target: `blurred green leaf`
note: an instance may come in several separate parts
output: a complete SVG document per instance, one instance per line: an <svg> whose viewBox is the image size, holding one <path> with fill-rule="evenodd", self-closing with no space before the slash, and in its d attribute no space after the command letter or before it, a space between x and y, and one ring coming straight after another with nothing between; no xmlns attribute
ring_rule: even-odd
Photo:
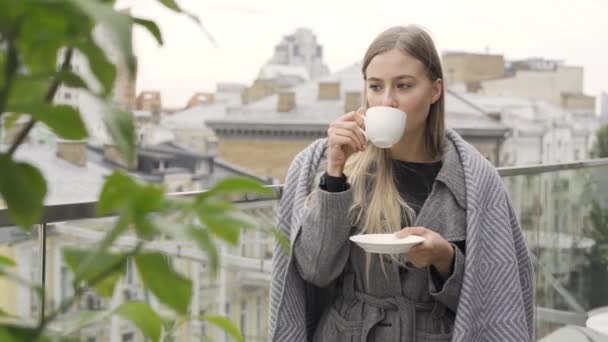
<svg viewBox="0 0 608 342"><path fill-rule="evenodd" d="M144 253L139 255L135 256L137 267L144 285L162 302L180 314L186 315L188 311L188 307L191 301L192 295L192 284L190 280L174 271L168 262L167 257L160 253Z"/></svg>
<svg viewBox="0 0 608 342"><path fill-rule="evenodd" d="M54 7L60 7L63 11L56 11L53 6L42 3L28 6L25 14L23 24L17 42L20 55L30 74L39 74L43 73L48 74L57 70L58 62L58 53L61 47L65 45L68 28L68 24L71 18L65 14L66 7L64 3L57 2Z"/></svg>
<svg viewBox="0 0 608 342"><path fill-rule="evenodd" d="M200 248L206 253L209 265L210 271L212 276L215 277L219 266L219 254L216 246L214 242L211 238L209 232L205 229L201 229L197 227L189 226L189 232L190 236L194 239Z"/></svg>
<svg viewBox="0 0 608 342"><path fill-rule="evenodd" d="M17 108L21 112L29 114L34 118L45 124L61 137L67 139L76 140L85 139L88 135L86 129L79 112L72 107L67 105L51 105L44 103L34 103L27 105L23 105Z"/></svg>
<svg viewBox="0 0 608 342"><path fill-rule="evenodd" d="M182 10L179 6L175 1L176 0L160 0L158 1L166 7L176 12L181 13L182 11Z"/></svg>
<svg viewBox="0 0 608 342"><path fill-rule="evenodd" d="M270 228L270 231L275 238L279 243L284 252L289 255L290 253L290 242L287 236L277 228Z"/></svg>
<svg viewBox="0 0 608 342"><path fill-rule="evenodd" d="M211 43L215 45L216 43L214 39L210 33L203 24L199 18L194 13L188 12L184 10L173 0L157 0L162 4L169 9L174 11L185 15L195 22L195 23L199 25L204 32Z"/></svg>
<svg viewBox="0 0 608 342"><path fill-rule="evenodd" d="M81 267L81 263L91 254L91 249L85 249L65 248L63 251L64 259L75 275L75 283L82 281L89 283L96 280L96 284L93 284L98 294L105 297L112 297L116 283L125 272L126 268L126 254L117 254L105 252L100 252L96 255L96 259L85 267ZM99 277L105 274L105 275L100 281Z"/></svg>
<svg viewBox="0 0 608 342"><path fill-rule="evenodd" d="M162 320L154 310L147 304L143 302L127 302L118 307L114 312L124 318L133 322L142 333L153 341L157 341L160 339L162 330Z"/></svg>
<svg viewBox="0 0 608 342"><path fill-rule="evenodd" d="M163 193L159 187L151 185L139 185L127 175L116 170L105 182L101 192L99 201L97 205L97 211L99 215L104 215L119 211L123 212L121 219L127 220L126 224L130 223L134 223L139 237L147 237L158 231L157 230L154 223L147 218L147 214L159 210L162 205L164 200Z"/></svg>
<svg viewBox="0 0 608 342"><path fill-rule="evenodd" d="M135 131L132 114L107 106L105 110L103 119L106 127L118 149L126 159L129 166L135 161Z"/></svg>
<svg viewBox="0 0 608 342"><path fill-rule="evenodd" d="M5 114L6 115L5 119L4 124L6 130L10 130L13 126L14 124L18 122L19 118L23 115L22 113L14 112L10 112Z"/></svg>
<svg viewBox="0 0 608 342"><path fill-rule="evenodd" d="M133 192L137 185L129 176L119 171L114 171L106 180L103 186L96 208L98 215L106 215L115 212L124 207L128 200L129 195Z"/></svg>
<svg viewBox="0 0 608 342"><path fill-rule="evenodd" d="M106 97L112 92L116 78L116 68L113 63L109 60L107 55L100 47L96 45L91 34L84 40L75 45L80 51L86 55L89 63L88 63L95 77L101 84L102 89L100 94ZM96 90L95 93L99 93Z"/></svg>
<svg viewBox="0 0 608 342"><path fill-rule="evenodd" d="M16 262L12 259L7 256L1 255L0 256L0 266L5 266L12 267L16 266Z"/></svg>
<svg viewBox="0 0 608 342"><path fill-rule="evenodd" d="M56 75L56 79L60 81L64 85L68 87L75 88L80 88L88 90L88 86L82 79L80 76L71 71L67 71L58 71Z"/></svg>
<svg viewBox="0 0 608 342"><path fill-rule="evenodd" d="M126 210L122 212L116 221L114 227L106 234L102 240L98 245L98 249L102 251L111 246L114 241L124 232L128 229L132 219L132 216L130 208L126 208Z"/></svg>
<svg viewBox="0 0 608 342"><path fill-rule="evenodd" d="M138 237L146 239L154 236L159 230L153 220L151 220L145 216L141 215L142 216L136 216L134 219L135 226Z"/></svg>
<svg viewBox="0 0 608 342"><path fill-rule="evenodd" d="M238 342L243 342L244 338L239 330L230 320L226 318L221 316L209 315L199 316L199 320L203 320L208 322L214 325L219 327L226 332L231 336Z"/></svg>
<svg viewBox="0 0 608 342"><path fill-rule="evenodd" d="M252 218L242 212L232 203L225 201L216 201L212 202L206 202L200 203L195 206L200 222L209 228L210 232L233 245L238 243L240 235L242 229L251 228L255 227L256 223Z"/></svg>
<svg viewBox="0 0 608 342"><path fill-rule="evenodd" d="M261 183L253 179L242 177L230 177L222 180L206 192L203 193L198 196L197 200L201 201L210 197L232 193L253 193L265 195L272 195L272 189L266 187Z"/></svg>
<svg viewBox="0 0 608 342"><path fill-rule="evenodd" d="M132 23L129 16L114 10L113 5L109 3L103 3L98 1L82 0L68 0L81 9L81 10L101 24L101 29L106 30L109 34L105 34L114 44L117 49L118 55L125 58L130 75L134 75L135 71L135 59L133 54L132 41Z"/></svg>
<svg viewBox="0 0 608 342"><path fill-rule="evenodd" d="M4 96L3 94L5 85L5 72L7 67L6 64L6 58L7 60L5 53L0 53L0 98ZM1 108L0 108L1 111L3 109Z"/></svg>
<svg viewBox="0 0 608 342"><path fill-rule="evenodd" d="M21 326L9 323L2 323L0 326L0 341L5 342L20 342L24 341L33 342L43 342L50 341L50 338L43 336L36 338L37 330L36 332L36 327Z"/></svg>
<svg viewBox="0 0 608 342"><path fill-rule="evenodd" d="M147 213L158 210L163 203L164 195L163 197L163 192L159 187L152 185L139 186L132 195L133 199L133 207L137 215Z"/></svg>
<svg viewBox="0 0 608 342"><path fill-rule="evenodd" d="M213 234L234 246L238 244L241 230L242 226L236 224L230 223L220 217L212 217L206 216L205 218L201 217L200 219L209 230Z"/></svg>
<svg viewBox="0 0 608 342"><path fill-rule="evenodd" d="M137 18L133 17L133 22L143 27L149 31L149 33L153 35L159 45L163 46L163 41L162 34L159 28L155 22L148 20L140 18Z"/></svg>
<svg viewBox="0 0 608 342"><path fill-rule="evenodd" d="M15 25L18 18L22 17L25 10L26 2L19 0L4 0L0 2L0 32L8 32L13 31Z"/></svg>
<svg viewBox="0 0 608 342"><path fill-rule="evenodd" d="M0 170L2 170L2 175L0 178L0 194L6 203L10 217L16 224L27 228L34 224L39 222L44 209L43 202L45 196L47 192L46 182L41 172L32 165L24 163L18 163L12 160L8 155L0 154Z"/></svg>
<svg viewBox="0 0 608 342"><path fill-rule="evenodd" d="M22 75L18 75L15 79L10 90L6 111L19 112L25 112L34 104L44 104L47 93L51 86L53 80L49 77Z"/></svg>

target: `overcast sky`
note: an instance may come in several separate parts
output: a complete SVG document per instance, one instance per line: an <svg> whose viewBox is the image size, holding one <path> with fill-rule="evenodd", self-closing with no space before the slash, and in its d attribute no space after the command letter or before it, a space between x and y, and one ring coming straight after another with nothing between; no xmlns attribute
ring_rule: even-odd
<svg viewBox="0 0 608 342"><path fill-rule="evenodd" d="M440 51L488 52L502 54L508 59L539 57L562 60L568 65L579 65L585 68L584 91L595 96L601 91L608 91L608 0L513 0L509 1L467 0L434 1L384 0L363 1L345 0L177 0L182 7L199 16L217 43L213 45L199 27L186 17L165 10L154 0L123 0L118 2L120 7L131 7L133 15L154 19L159 24L166 44L161 48L147 33L139 30L135 32L135 47L139 63L137 90L161 90L164 107L183 107L195 91L214 91L217 82L238 82L250 85L261 67L271 56L275 46L283 36L294 32L297 27L310 27L324 47L324 60L332 72L359 61L373 38L384 29L394 25L418 24L428 28Z"/></svg>

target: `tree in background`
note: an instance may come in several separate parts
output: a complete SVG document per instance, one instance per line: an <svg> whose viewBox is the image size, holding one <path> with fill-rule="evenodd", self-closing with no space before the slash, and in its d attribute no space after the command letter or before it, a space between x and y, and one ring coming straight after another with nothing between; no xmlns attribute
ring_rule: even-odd
<svg viewBox="0 0 608 342"><path fill-rule="evenodd" d="M596 133L596 141L592 149L592 157L597 158L608 158L608 125L607 125L600 128Z"/></svg>
<svg viewBox="0 0 608 342"><path fill-rule="evenodd" d="M595 243L588 255L590 264L589 263L590 285L589 283L590 303L595 307L599 307L608 305L608 208L604 208L597 199L593 199L590 214L593 231L592 229L591 236ZM592 150L592 156L596 158L608 158L608 126L604 126L597 131L595 144ZM593 178L604 182L607 178L600 173L607 174L604 167L594 175L600 175ZM608 196L605 193L599 196Z"/></svg>

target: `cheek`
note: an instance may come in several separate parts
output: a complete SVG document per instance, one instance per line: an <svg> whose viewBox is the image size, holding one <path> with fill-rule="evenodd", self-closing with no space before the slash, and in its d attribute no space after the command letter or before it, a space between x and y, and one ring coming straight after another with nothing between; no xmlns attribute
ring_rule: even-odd
<svg viewBox="0 0 608 342"><path fill-rule="evenodd" d="M417 123L425 121L428 115L430 109L431 101L428 95L424 92L415 92L410 94L406 97L404 96L399 103L399 109L409 114L408 115L408 123L412 122L412 123L416 122Z"/></svg>
<svg viewBox="0 0 608 342"><path fill-rule="evenodd" d="M369 92L366 95L367 103L369 108L370 107L378 106L382 105L382 96Z"/></svg>

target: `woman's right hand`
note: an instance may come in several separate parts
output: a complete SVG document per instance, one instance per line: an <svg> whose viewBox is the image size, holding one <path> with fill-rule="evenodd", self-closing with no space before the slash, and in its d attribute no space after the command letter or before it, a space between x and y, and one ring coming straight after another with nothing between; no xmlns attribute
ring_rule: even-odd
<svg viewBox="0 0 608 342"><path fill-rule="evenodd" d="M367 139L363 130L364 122L364 108L360 108L359 110L347 113L341 116L331 123L328 129L328 161L327 172L329 176L338 177L342 176L345 164L347 160L353 153L363 151L367 145Z"/></svg>

